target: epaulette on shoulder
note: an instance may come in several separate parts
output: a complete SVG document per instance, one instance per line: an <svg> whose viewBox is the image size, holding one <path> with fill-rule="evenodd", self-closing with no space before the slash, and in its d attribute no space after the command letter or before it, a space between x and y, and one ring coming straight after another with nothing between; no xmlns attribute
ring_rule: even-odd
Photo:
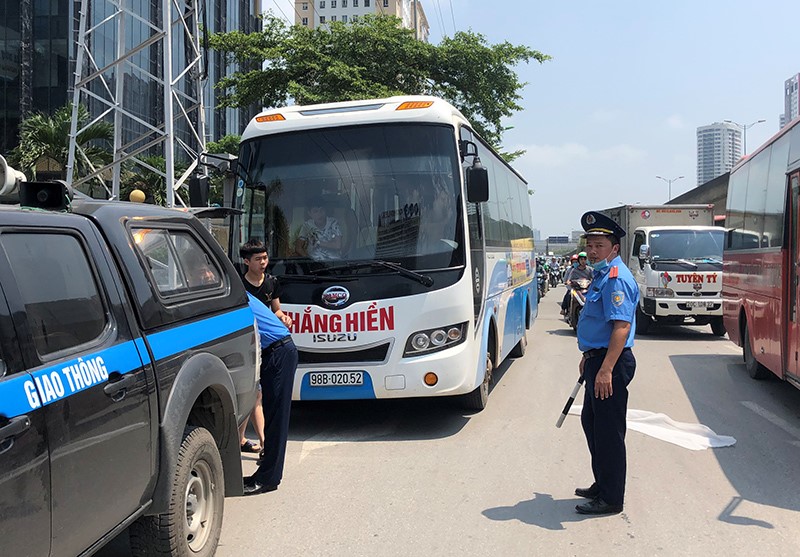
<svg viewBox="0 0 800 557"><path fill-rule="evenodd" d="M609 278L618 278L619 272L618 266L612 266L610 269L609 274Z"/></svg>

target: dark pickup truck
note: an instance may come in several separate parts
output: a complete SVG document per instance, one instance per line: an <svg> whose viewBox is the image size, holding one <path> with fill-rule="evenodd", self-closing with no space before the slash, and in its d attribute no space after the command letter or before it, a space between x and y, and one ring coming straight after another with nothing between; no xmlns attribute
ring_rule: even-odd
<svg viewBox="0 0 800 557"><path fill-rule="evenodd" d="M3 557L90 555L128 528L133 555L213 556L221 531L224 497L243 493L238 426L254 404L259 356L253 318L240 277L216 242L194 217L181 211L125 202L73 201L68 211L42 211L0 206L0 550Z"/></svg>

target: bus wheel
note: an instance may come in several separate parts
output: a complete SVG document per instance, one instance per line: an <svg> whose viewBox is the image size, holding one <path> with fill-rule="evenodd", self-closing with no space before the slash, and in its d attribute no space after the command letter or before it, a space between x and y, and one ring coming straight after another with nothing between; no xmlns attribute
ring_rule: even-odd
<svg viewBox="0 0 800 557"><path fill-rule="evenodd" d="M526 352L527 344L527 331L523 330L523 335L518 342L514 347L510 353L511 358L520 358L524 356Z"/></svg>
<svg viewBox="0 0 800 557"><path fill-rule="evenodd" d="M749 327L745 322L743 344L743 355L746 368L751 378L758 380L766 379L769 375L769 371L756 360L752 348L752 341L749 332Z"/></svg>
<svg viewBox="0 0 800 557"><path fill-rule="evenodd" d="M473 391L463 396L463 404L465 408L469 410L479 411L484 410L488 402L489 392L492 376L492 372L494 367L491 353L487 351L486 358L486 368L483 382Z"/></svg>
<svg viewBox="0 0 800 557"><path fill-rule="evenodd" d="M718 317L712 319L710 323L713 335L720 337L724 336L726 333L726 331L722 317Z"/></svg>

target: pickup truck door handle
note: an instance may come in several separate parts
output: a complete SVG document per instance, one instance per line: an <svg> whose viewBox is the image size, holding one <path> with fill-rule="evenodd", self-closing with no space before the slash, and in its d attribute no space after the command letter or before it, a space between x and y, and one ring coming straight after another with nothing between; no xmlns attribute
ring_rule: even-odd
<svg viewBox="0 0 800 557"><path fill-rule="evenodd" d="M16 436L17 437L30 428L31 424L29 417L26 415L22 415L10 419L8 423L4 426L0 427L0 454L5 453L13 447Z"/></svg>
<svg viewBox="0 0 800 557"><path fill-rule="evenodd" d="M136 381L136 377L132 373L123 375L118 372L113 372L109 374L109 382L104 387L104 393L112 398L116 402L121 401L127 393L127 389L132 386Z"/></svg>

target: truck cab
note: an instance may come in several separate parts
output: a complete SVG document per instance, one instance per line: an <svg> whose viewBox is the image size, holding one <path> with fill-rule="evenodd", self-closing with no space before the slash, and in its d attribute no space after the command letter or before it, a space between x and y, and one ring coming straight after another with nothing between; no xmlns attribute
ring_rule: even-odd
<svg viewBox="0 0 800 557"><path fill-rule="evenodd" d="M640 303L637 313L636 329L638 334L646 334L653 323L711 325L713 334L720 336L725 334L722 318L722 253L725 232L723 228L712 226L674 226L649 226L635 228L628 244L632 246L627 258L623 257L635 277L640 289Z"/></svg>

